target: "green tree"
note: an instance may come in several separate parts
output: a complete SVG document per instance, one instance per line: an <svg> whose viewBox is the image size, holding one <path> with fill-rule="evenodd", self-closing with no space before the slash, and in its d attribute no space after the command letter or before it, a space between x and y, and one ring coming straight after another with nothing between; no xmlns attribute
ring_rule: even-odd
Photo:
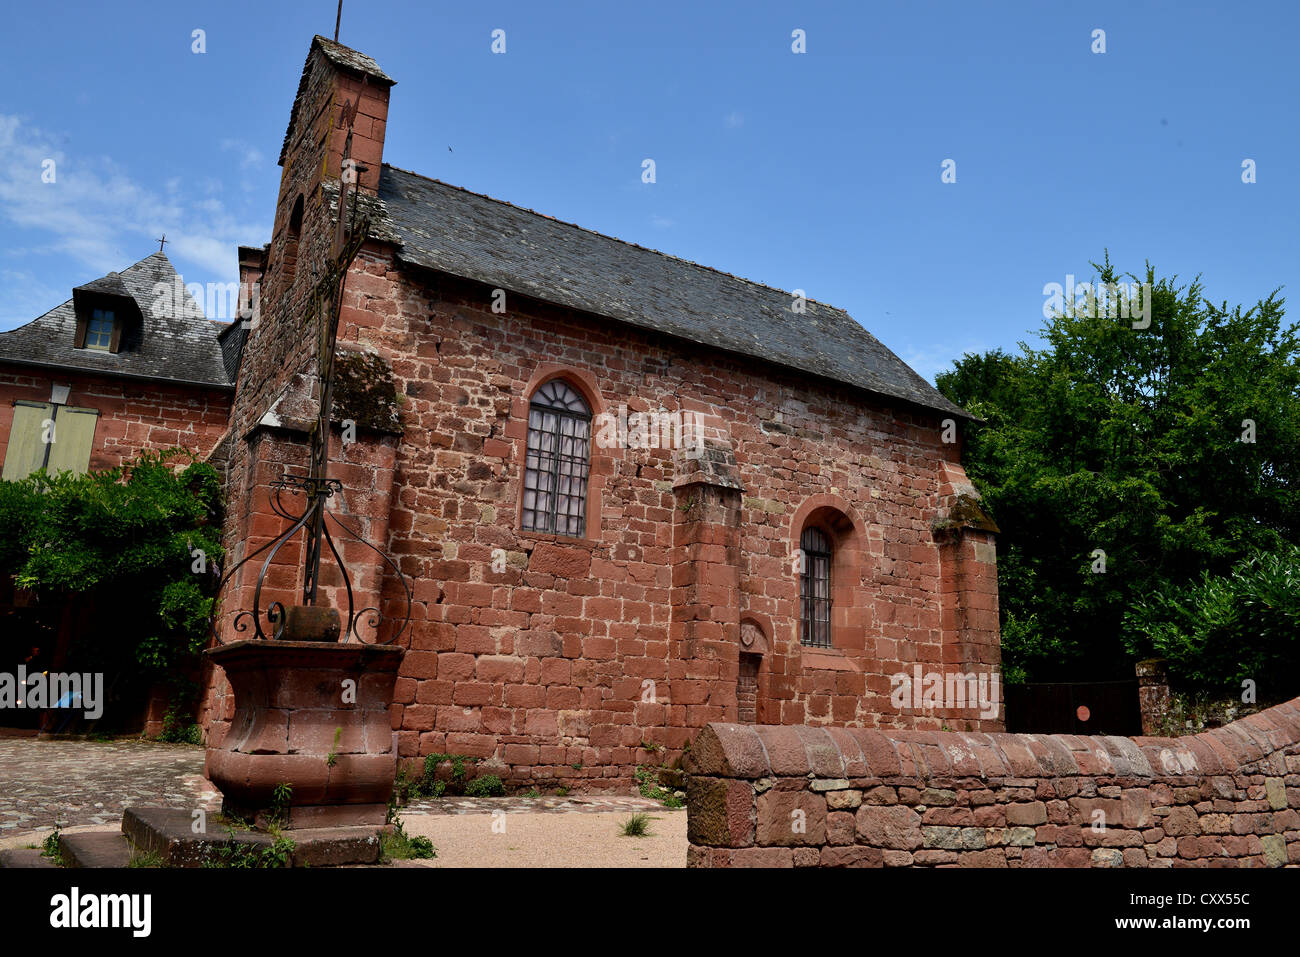
<svg viewBox="0 0 1300 957"><path fill-rule="evenodd" d="M1149 264L1143 277L1126 278L1149 284L1150 326L1136 330L1131 320L1084 309L1048 320L1041 331L1043 347L965 356L936 380L940 391L986 421L968 431L965 457L969 473L999 527L999 581L1007 680L1063 680L1131 676L1133 657L1159 651L1150 629L1125 616L1142 602L1208 576L1227 576L1238 563L1300 541L1300 504L1295 483L1300 456L1300 346L1294 325L1284 324L1284 302L1276 291L1249 309L1205 301L1199 280L1180 287L1176 278L1157 279ZM1102 284L1121 280L1108 260L1094 267ZM1216 672L1193 680L1221 682L1227 674ZM1193 670L1172 662L1189 679Z"/></svg>
<svg viewBox="0 0 1300 957"><path fill-rule="evenodd" d="M13 575L17 586L34 590L42 602L58 605L81 602L94 608L91 627L74 636L69 665L79 670L103 670L116 688L161 679L176 679L206 642L212 592L223 553L220 543L220 478L213 468L180 448L158 453L146 451L119 468L82 474L35 475L20 481L0 481L0 574Z"/></svg>

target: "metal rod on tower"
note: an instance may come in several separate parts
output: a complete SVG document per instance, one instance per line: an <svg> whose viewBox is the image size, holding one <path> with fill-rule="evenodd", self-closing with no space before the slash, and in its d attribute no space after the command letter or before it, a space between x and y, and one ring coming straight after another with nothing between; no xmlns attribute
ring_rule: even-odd
<svg viewBox="0 0 1300 957"><path fill-rule="evenodd" d="M338 42L343 0L338 0L338 4L336 18L336 24L334 34L334 41Z"/></svg>

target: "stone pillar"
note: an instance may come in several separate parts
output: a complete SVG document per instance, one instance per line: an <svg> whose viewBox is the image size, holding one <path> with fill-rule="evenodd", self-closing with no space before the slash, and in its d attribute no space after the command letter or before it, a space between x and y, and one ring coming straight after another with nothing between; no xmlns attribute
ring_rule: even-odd
<svg viewBox="0 0 1300 957"><path fill-rule="evenodd" d="M972 487L969 492L956 495L946 517L934 523L933 533L940 552L940 570L941 630L944 637L943 668L970 673L999 675L997 718L980 717L971 721L970 730L1000 731L1005 729L1005 707L1001 696L1000 663L1000 629L998 608L995 535L998 528L979 506ZM968 714L951 716L965 718L974 713L967 709Z"/></svg>
<svg viewBox="0 0 1300 957"><path fill-rule="evenodd" d="M1167 676L1165 659L1147 659L1136 663L1135 668L1139 686L1138 692L1143 736L1162 736L1164 732L1164 725L1169 709L1170 694Z"/></svg>
<svg viewBox="0 0 1300 957"><path fill-rule="evenodd" d="M671 558L672 572L672 616L669 635L669 711L690 730L716 720L737 721L737 685L739 673L740 603L739 563L741 487L735 476L735 458L730 449L708 441L698 458L679 458L679 474L674 483L676 502Z"/></svg>

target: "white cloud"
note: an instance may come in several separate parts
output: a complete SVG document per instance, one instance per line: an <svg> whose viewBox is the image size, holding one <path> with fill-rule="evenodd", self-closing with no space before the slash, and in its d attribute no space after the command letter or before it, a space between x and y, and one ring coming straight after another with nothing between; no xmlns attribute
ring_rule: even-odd
<svg viewBox="0 0 1300 957"><path fill-rule="evenodd" d="M923 347L908 346L898 351L898 355L909 366L929 382L934 385L936 375L943 372L951 371L954 362L967 353L982 353L989 350L990 346L970 340L965 340L964 344L948 343Z"/></svg>
<svg viewBox="0 0 1300 957"><path fill-rule="evenodd" d="M65 288L48 287L29 270L0 268L0 286L6 291L0 298L0 330L12 329L31 321L71 298L71 283Z"/></svg>
<svg viewBox="0 0 1300 957"><path fill-rule="evenodd" d="M658 228L670 228L675 224L675 220L658 215L651 215L651 224Z"/></svg>
<svg viewBox="0 0 1300 957"><path fill-rule="evenodd" d="M260 150L240 139L223 139L220 144L220 148L224 151L231 151L240 154L239 166L241 170L245 170L260 166L263 161L264 157Z"/></svg>
<svg viewBox="0 0 1300 957"><path fill-rule="evenodd" d="M200 199L180 176L167 179L160 190L143 187L132 180L128 170L107 156L70 155L56 145L56 136L24 123L19 116L0 114L0 193L0 218L30 235L25 255L58 256L102 274L126 268L158 247L153 243L166 232L169 256L225 281L236 274L236 246L269 235L269 224L241 220L210 194ZM43 161L53 159L55 182L42 182ZM73 264L60 263L56 272L74 277L84 273ZM5 296L14 295L7 278Z"/></svg>

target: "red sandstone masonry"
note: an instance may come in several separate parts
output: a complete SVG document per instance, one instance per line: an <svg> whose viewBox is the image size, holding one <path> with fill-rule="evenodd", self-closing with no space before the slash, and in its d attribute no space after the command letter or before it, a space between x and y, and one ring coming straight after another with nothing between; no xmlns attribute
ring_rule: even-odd
<svg viewBox="0 0 1300 957"><path fill-rule="evenodd" d="M1219 867L1300 865L1300 702L1298 698L1219 729L1178 739L788 727L711 724L698 735L687 763L688 865L700 867Z"/></svg>
<svg viewBox="0 0 1300 957"><path fill-rule="evenodd" d="M0 462L4 457L13 420L14 403L18 400L49 402L52 383L70 385L68 405L99 410L89 466L93 470L117 467L144 449L158 451L180 445L204 457L210 454L226 430L233 396L227 390L177 385L0 363Z"/></svg>

